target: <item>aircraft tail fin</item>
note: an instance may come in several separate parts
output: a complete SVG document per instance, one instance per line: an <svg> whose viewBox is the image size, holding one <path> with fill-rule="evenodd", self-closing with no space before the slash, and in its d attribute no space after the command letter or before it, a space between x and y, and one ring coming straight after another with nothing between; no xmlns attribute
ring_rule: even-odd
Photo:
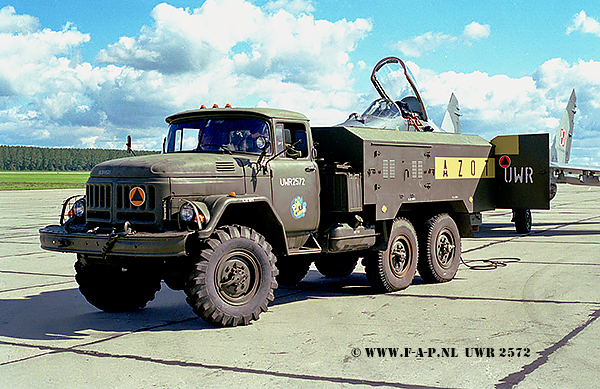
<svg viewBox="0 0 600 389"><path fill-rule="evenodd" d="M461 133L461 127L459 119L460 115L459 111L460 111L458 100L453 92L452 93L441 125L441 129L446 132Z"/></svg>
<svg viewBox="0 0 600 389"><path fill-rule="evenodd" d="M576 99L575 90L573 90L560 123L560 125L554 137L550 152L551 154L551 162L567 164L570 158L571 147L574 125L574 116L576 112Z"/></svg>

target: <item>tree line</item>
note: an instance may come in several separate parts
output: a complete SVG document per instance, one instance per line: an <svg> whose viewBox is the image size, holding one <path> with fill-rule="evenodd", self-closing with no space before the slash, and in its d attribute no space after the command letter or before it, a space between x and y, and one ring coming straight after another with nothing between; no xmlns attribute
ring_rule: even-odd
<svg viewBox="0 0 600 389"><path fill-rule="evenodd" d="M0 145L0 171L89 171L98 163L113 159L122 158L130 156L125 150L105 149L86 149L64 148L49 148L25 146L10 146ZM135 150L136 155L144 155L158 153L153 151L141 151Z"/></svg>

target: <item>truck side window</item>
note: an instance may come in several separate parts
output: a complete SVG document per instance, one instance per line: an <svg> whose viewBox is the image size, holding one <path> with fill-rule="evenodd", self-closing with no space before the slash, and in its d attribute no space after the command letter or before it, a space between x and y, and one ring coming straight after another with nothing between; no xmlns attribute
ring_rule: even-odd
<svg viewBox="0 0 600 389"><path fill-rule="evenodd" d="M298 123L283 123L283 137L284 143L286 147L291 147L293 144L293 150L286 152L286 156L290 158L306 158L308 155L308 141L307 137L306 128L304 124Z"/></svg>

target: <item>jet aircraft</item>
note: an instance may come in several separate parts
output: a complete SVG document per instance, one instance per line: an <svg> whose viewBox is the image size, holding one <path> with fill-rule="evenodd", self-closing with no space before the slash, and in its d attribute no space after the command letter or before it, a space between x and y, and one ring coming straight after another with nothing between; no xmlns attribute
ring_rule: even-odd
<svg viewBox="0 0 600 389"><path fill-rule="evenodd" d="M569 164L574 126L574 116L576 112L576 97L575 90L573 89L559 126L553 140L550 150L550 166L552 170L551 181L551 199L555 196L558 183L565 183L577 185L600 186L600 167L590 167L574 166Z"/></svg>
<svg viewBox="0 0 600 389"><path fill-rule="evenodd" d="M340 126L363 127L408 131L440 131L460 133L459 110L457 98L452 94L441 128L429 119L422 99L419 93L415 79L410 70L403 61L395 57L387 57L378 62L372 71L371 80L380 97L374 101L362 114L352 113L345 122L339 124Z"/></svg>

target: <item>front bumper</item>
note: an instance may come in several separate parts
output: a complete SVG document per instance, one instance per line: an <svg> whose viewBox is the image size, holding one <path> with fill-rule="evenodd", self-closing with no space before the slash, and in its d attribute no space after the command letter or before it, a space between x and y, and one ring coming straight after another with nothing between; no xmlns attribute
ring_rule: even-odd
<svg viewBox="0 0 600 389"><path fill-rule="evenodd" d="M110 244L110 249L106 251L106 255L111 255L137 257L170 257L186 255L186 240L196 232L192 231L168 231L156 233L133 232L125 236L120 236L115 242ZM64 226L52 225L39 229L41 248L46 250L73 253L96 255L103 256L103 249L111 238L111 234L90 232L67 232Z"/></svg>

